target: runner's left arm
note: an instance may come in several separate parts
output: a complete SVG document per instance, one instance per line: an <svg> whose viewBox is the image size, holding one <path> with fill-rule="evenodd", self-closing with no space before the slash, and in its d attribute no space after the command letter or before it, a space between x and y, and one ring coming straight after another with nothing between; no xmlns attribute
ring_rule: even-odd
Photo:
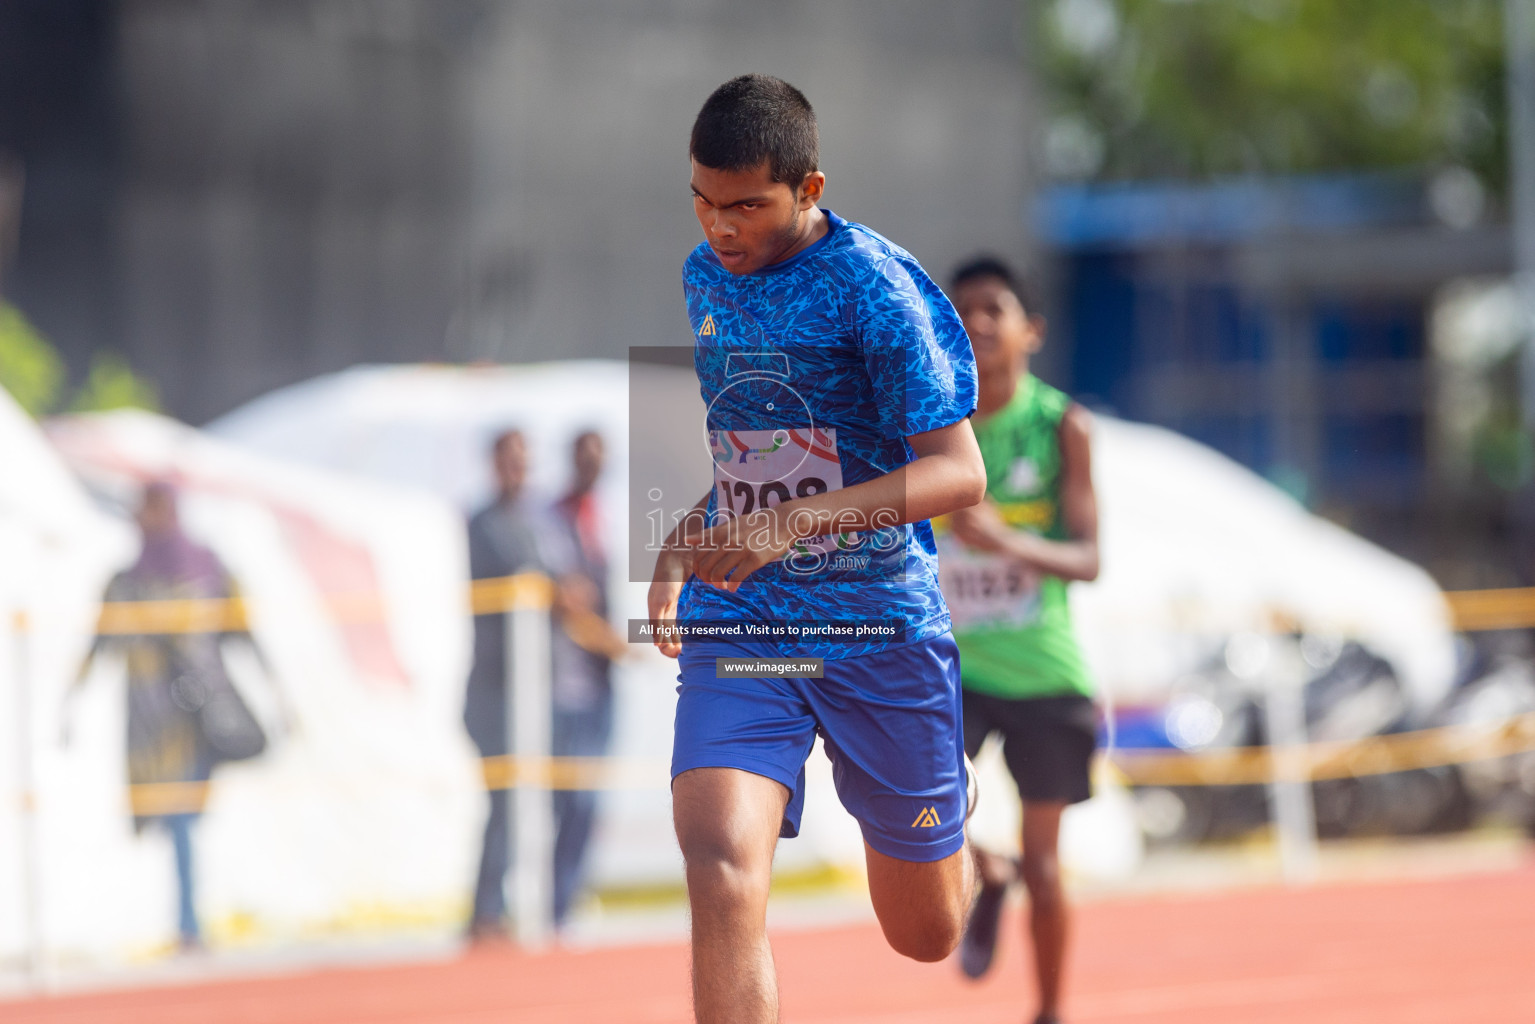
<svg viewBox="0 0 1535 1024"><path fill-rule="evenodd" d="M949 425L907 437L916 459L885 475L837 490L784 502L683 536L682 543L693 551L692 572L700 580L732 592L753 571L784 555L795 540L832 533L875 530L928 519L974 505L985 495L985 468L968 417Z"/></svg>
<svg viewBox="0 0 1535 1024"><path fill-rule="evenodd" d="M955 537L969 547L1008 556L1038 572L1070 581L1090 581L1097 578L1100 567L1097 502L1091 474L1091 417L1086 409L1073 403L1061 420L1059 435L1061 462L1060 500L1062 521L1069 540L1053 540L1008 526L990 501L956 513L947 520Z"/></svg>

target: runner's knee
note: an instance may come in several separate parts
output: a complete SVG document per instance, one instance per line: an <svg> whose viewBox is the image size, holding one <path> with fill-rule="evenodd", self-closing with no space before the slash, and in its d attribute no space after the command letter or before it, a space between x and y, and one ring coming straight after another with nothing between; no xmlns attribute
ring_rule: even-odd
<svg viewBox="0 0 1535 1024"><path fill-rule="evenodd" d="M907 907L897 912L878 915L886 939L891 948L902 955L920 962L934 962L944 959L956 948L963 934L965 916L963 911L956 912L952 906L939 905L920 909Z"/></svg>
<svg viewBox="0 0 1535 1024"><path fill-rule="evenodd" d="M705 769L680 775L673 786L674 819L679 846L684 857L689 894L696 913L709 906L765 905L770 878L772 859L787 793L786 787L767 779L734 770Z"/></svg>
<svg viewBox="0 0 1535 1024"><path fill-rule="evenodd" d="M731 934L741 927L759 928L764 924L770 884L772 856L772 842L762 842L752 829L731 828L726 825L729 815L711 817L689 814L678 817L677 833L685 864L685 877L695 936L715 934L722 929Z"/></svg>
<svg viewBox="0 0 1535 1024"><path fill-rule="evenodd" d="M870 873L870 891L875 910L888 943L896 952L923 963L941 960L950 954L961 940L972 896L969 885L972 877L962 860L952 859L947 865L922 865L920 875L913 872L919 866L885 862Z"/></svg>
<svg viewBox="0 0 1535 1024"><path fill-rule="evenodd" d="M684 859L689 893L695 897L707 894L712 901L727 905L746 904L765 901L770 883L771 863L771 850L763 851L730 836L725 830L704 828L686 829L679 828L678 837Z"/></svg>
<svg viewBox="0 0 1535 1024"><path fill-rule="evenodd" d="M1053 907L1063 902L1060 868L1058 855L1054 851L1038 854L1031 854L1026 850L1022 859L1020 874L1032 904L1037 908Z"/></svg>

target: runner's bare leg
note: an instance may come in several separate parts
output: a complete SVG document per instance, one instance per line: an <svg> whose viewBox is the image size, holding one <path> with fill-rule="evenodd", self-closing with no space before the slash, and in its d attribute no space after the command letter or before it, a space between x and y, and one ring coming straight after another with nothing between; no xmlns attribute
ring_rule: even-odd
<svg viewBox="0 0 1535 1024"><path fill-rule="evenodd" d="M1024 803L1023 826L1023 849L1021 875L1029 895L1029 930L1031 935L1041 1014L1053 1016L1059 1014L1059 1002L1068 932L1068 909L1061 878L1058 854L1059 831L1064 802L1031 802Z"/></svg>
<svg viewBox="0 0 1535 1024"><path fill-rule="evenodd" d="M942 860L923 863L906 861L884 855L865 844L871 900L887 941L896 952L924 963L942 960L956 948L962 936L976 887L976 873L969 845Z"/></svg>
<svg viewBox="0 0 1535 1024"><path fill-rule="evenodd" d="M673 782L674 823L685 862L691 915L692 975L695 1017L698 1024L777 1024L779 1014L776 972L766 932L766 914L772 859L789 793L781 783L733 768L698 768L679 774Z"/></svg>

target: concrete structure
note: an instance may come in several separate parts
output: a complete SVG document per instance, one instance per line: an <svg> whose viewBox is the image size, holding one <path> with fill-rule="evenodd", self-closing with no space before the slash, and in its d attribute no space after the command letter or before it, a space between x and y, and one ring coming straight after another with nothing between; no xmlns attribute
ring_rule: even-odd
<svg viewBox="0 0 1535 1024"><path fill-rule="evenodd" d="M715 84L743 71L773 72L804 88L821 115L829 207L894 237L940 274L976 246L1022 254L1028 108L1018 5L1008 0L961 0L944 6L867 0L836 4L734 4L718 0L569 0L512 4L477 0L124 0L115 6L120 149L111 230L115 300L109 326L87 343L48 309L31 309L76 364L94 347L117 347L160 384L170 412L200 422L270 388L362 361L501 360L624 354L630 345L689 344L679 286L680 261L700 236L688 203L686 141L693 114ZM62 301L57 290L35 293L44 306Z"/></svg>

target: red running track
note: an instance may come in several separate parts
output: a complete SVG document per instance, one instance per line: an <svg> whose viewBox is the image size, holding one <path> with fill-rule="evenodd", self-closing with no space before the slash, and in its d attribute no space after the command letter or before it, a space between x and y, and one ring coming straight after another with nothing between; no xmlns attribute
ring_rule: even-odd
<svg viewBox="0 0 1535 1024"><path fill-rule="evenodd" d="M1431 881L1336 885L1296 891L1277 889L1092 904L1079 909L1066 1019L1072 1024L1293 1024L1503 1024L1535 1020L1535 866L1512 872ZM452 963L380 969L327 970L310 974L0 1004L0 1021L12 1024L560 1024L680 1024L689 1020L685 948L673 945L531 955L481 951ZM783 933L774 939L788 1024L1016 1024L1029 1020L1029 993L1019 919L1007 920L998 970L980 984L964 982L953 963L919 966L889 952L874 925Z"/></svg>

